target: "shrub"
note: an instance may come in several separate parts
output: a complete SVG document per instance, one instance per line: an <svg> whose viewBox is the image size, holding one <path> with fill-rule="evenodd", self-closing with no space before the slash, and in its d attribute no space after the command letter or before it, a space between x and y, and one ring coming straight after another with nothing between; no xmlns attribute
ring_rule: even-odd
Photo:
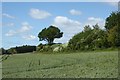
<svg viewBox="0 0 120 80"><path fill-rule="evenodd" d="M64 49L63 48L62 46L57 46L59 47L55 47L53 50L53 52L60 52Z"/></svg>

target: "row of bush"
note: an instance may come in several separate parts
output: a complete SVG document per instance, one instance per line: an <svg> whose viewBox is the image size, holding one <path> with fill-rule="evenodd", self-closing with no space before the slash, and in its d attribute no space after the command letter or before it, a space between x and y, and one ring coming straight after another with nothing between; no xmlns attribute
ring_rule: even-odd
<svg viewBox="0 0 120 80"><path fill-rule="evenodd" d="M36 46L22 45L24 46L18 46L20 47L15 46L17 47L13 47L11 48L6 50L3 48L1 48L1 53L4 54L13 54L24 53L36 51Z"/></svg>
<svg viewBox="0 0 120 80"><path fill-rule="evenodd" d="M39 44L36 49L36 46L24 46L11 48L6 51L2 52L5 53L5 52L8 53L23 53L36 51L37 48L37 51L42 52L58 52L71 51L82 50L80 51L85 50L90 50L105 49L113 47L115 48L116 47L120 47L120 12L112 12L110 16L106 18L104 29L101 29L99 25L98 24L91 26L87 25L85 26L83 31L78 33L79 34L74 35L69 41L68 43L64 44L57 43L53 43L54 39L57 38L62 37L63 33L63 31L59 37L57 36L58 37L54 36L59 33L60 33L60 30L57 28L53 26L51 26L47 29L46 29L46 28L41 31L43 32L40 32L38 36L40 40L44 40L48 41L48 44ZM51 32L51 35L48 36L48 34L50 34ZM54 34L53 36L53 32L55 32ZM45 30L49 30L47 31Z"/></svg>
<svg viewBox="0 0 120 80"><path fill-rule="evenodd" d="M47 44L42 44L38 45L37 50L39 52L62 52L66 50L67 50L67 45L69 44L65 44L57 43L55 45L55 43L51 45Z"/></svg>
<svg viewBox="0 0 120 80"><path fill-rule="evenodd" d="M70 39L68 46L69 49L72 50L90 50L103 49L112 48L116 48L120 47L120 12L113 12L107 19L106 17L105 28L106 29L101 29L99 25L97 24L92 26L92 29L90 25L85 26L83 31L79 33L72 37L72 39Z"/></svg>
<svg viewBox="0 0 120 80"><path fill-rule="evenodd" d="M44 52L52 51L53 52L69 51L74 51L78 50L82 51L82 50L86 51L87 50L96 50L103 49L112 48L116 48L120 47L120 12L112 12L110 16L106 18L104 29L99 28L102 27L97 24L92 26L88 25L85 26L83 31L78 33L79 34L74 35L69 41L67 46L65 47L62 46L65 44L55 44L49 45L45 44L47 45L41 45L43 44L38 45L37 50L37 51Z"/></svg>

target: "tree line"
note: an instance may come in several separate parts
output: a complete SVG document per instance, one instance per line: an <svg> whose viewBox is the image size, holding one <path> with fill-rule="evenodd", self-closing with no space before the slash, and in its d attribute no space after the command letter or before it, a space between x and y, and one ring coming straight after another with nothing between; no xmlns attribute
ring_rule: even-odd
<svg viewBox="0 0 120 80"><path fill-rule="evenodd" d="M101 29L99 25L97 24L92 26L88 25L85 26L83 31L81 32L80 32L72 37L73 38L69 40L67 48L67 51L72 50L93 50L100 49L113 48L120 47L120 24L119 26L120 22L120 12L113 12L106 18L105 23L105 24L104 28L106 29ZM48 44L52 44L55 38L61 38L63 34L63 32L59 32L61 31L56 27L54 26L50 26L50 27L46 29L46 28L41 31L38 35L38 36L40 40L40 41L44 40L48 42ZM43 49L45 47L41 48ZM57 35L58 37L55 36ZM42 46L44 45L40 45Z"/></svg>
<svg viewBox="0 0 120 80"><path fill-rule="evenodd" d="M101 27L97 24L92 26L93 27L92 29L89 25L85 26L83 31L73 36L72 39L71 38L68 45L68 49L73 50L88 50L103 49L113 47L113 48L120 47L120 12L112 12L110 16L106 18L105 25L105 29L103 30L99 28Z"/></svg>
<svg viewBox="0 0 120 80"><path fill-rule="evenodd" d="M22 45L24 46L18 46L20 47L15 46L17 47L13 47L11 48L6 50L3 48L0 49L1 53L4 54L13 54L24 53L36 51L36 46Z"/></svg>
<svg viewBox="0 0 120 80"><path fill-rule="evenodd" d="M66 49L61 51L78 50L89 50L104 49L113 47L114 48L120 47L120 12L113 12L106 18L105 23L105 29L101 29L99 25L97 24L92 26L88 25L85 26L83 31L78 33L78 34L75 35L69 40L67 48L59 48L62 49ZM59 38L61 38L63 36L63 32L61 32L59 28L52 25L47 28L41 29L43 30L38 33L39 42L40 41L45 41L48 43L45 45L44 46L41 42L37 47L40 49L37 49L39 51L50 51L55 47L51 47L51 46L55 45L54 40L54 39ZM23 46L19 47L16 47L8 49L6 52L11 53L24 53L29 52L36 51L36 48L36 46ZM4 54L5 51L2 47L1 49ZM47 47L48 49L45 48Z"/></svg>

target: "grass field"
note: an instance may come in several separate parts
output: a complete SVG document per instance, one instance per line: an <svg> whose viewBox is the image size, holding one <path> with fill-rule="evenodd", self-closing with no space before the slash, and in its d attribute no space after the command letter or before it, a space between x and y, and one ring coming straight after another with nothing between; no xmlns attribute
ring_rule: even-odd
<svg viewBox="0 0 120 80"><path fill-rule="evenodd" d="M116 51L103 51L98 52L79 52L67 54L45 54L39 53L29 54L20 54L10 55L7 59L3 60L2 65L3 69L2 67L3 73L2 71L3 78L116 78L118 75L118 52Z"/></svg>

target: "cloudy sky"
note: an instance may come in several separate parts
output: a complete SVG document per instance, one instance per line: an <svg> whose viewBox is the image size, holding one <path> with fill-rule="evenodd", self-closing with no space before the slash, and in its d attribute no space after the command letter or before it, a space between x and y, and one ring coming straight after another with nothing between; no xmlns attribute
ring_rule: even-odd
<svg viewBox="0 0 120 80"><path fill-rule="evenodd" d="M43 28L48 27L51 25L54 25L60 29L64 34L62 38L60 39L55 39L55 42L60 42L64 43L68 42L70 38L77 33L82 31L84 26L89 24L91 26L97 23L99 24L102 29L104 29L104 25L106 17L108 17L112 11L117 11L117 3L109 2L70 2L72 3L68 2L6 2L2 3L2 47L7 48L23 45L37 45L40 43L37 36L38 34ZM44 43L46 42L41 42Z"/></svg>

